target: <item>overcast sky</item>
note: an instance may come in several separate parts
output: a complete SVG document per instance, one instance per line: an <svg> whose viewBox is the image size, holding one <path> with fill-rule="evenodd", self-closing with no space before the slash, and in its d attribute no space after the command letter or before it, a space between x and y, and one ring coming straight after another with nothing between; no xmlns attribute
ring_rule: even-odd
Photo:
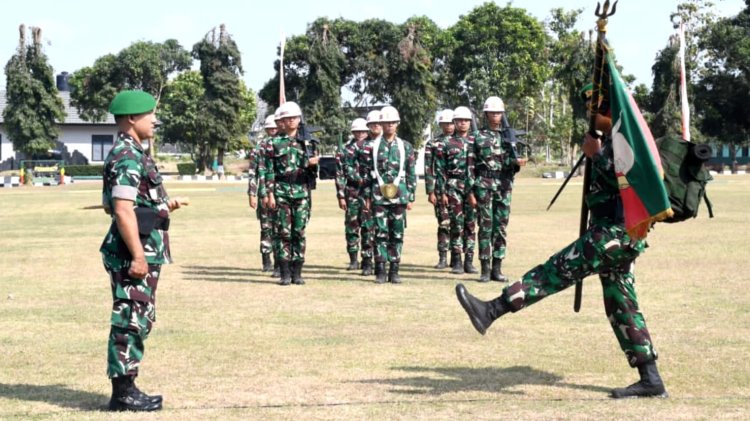
<svg viewBox="0 0 750 421"><path fill-rule="evenodd" d="M29 0L4 3L0 18L0 63L4 67L18 45L18 24L42 27L45 52L56 73L63 71L73 72L85 66L91 66L98 57L117 52L137 41L161 42L174 37L188 51L212 28L224 23L241 50L246 84L257 92L273 75L273 64L282 33L288 36L303 33L308 23L322 16L360 21L371 18L379 18L400 24L413 15L426 15L443 28L453 25L459 17L485 1L477 0L379 0L375 1L333 0L228 1L192 2L172 0L128 0L121 2L85 0L76 1ZM616 14L610 21L608 39L626 73L635 74L638 83L652 84L651 69L656 52L665 46L669 36L673 31L669 16L680 2L673 0L619 0ZM578 29L594 28L596 2L592 0L518 0L511 3L516 7L524 8L541 20L547 19L551 8L585 9ZM743 0L715 0L719 14L726 16L735 15L744 8ZM0 86L4 87L6 81L3 71ZM499 0L498 5L504 6L507 2Z"/></svg>

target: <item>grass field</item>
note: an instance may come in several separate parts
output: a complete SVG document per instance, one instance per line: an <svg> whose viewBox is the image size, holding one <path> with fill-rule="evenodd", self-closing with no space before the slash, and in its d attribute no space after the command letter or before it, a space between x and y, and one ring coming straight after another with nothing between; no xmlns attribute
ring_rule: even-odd
<svg viewBox="0 0 750 421"><path fill-rule="evenodd" d="M417 204L409 214L402 266L403 285L380 285L343 269L347 260L343 236L343 216L336 206L333 183L323 181L315 193L307 244L306 286L281 287L259 270L258 223L247 205L244 184L169 183L169 194L190 196L192 205L173 214L171 233L174 264L163 267L157 302L157 323L147 343L139 384L144 391L165 395L165 409L147 419L636 419L750 419L750 235L750 176L717 176L709 189L717 218L708 219L704 209L698 219L675 225L659 224L650 235L650 249L639 259L636 274L640 302L660 356L660 369L671 397L665 400L610 401L608 389L635 382L638 373L629 368L603 313L600 284L594 276L585 282L581 313L572 312L572 289L497 321L484 338L475 332L455 299L454 284L465 281L473 293L485 299L498 295L500 283L478 284L475 276L455 276L435 270L435 220L420 184ZM102 411L111 390L104 371L111 297L98 249L110 221L101 210L83 210L101 201L99 182L59 187L0 189L0 419L145 419L144 414L110 414ZM544 210L561 181L520 178L515 188L505 273L516 278L576 237L581 183L574 180L550 212Z"/></svg>

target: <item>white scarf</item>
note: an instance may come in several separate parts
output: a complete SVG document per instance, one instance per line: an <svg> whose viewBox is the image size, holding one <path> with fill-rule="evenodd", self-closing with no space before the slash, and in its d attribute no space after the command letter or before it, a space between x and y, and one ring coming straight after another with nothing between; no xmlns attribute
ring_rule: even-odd
<svg viewBox="0 0 750 421"><path fill-rule="evenodd" d="M395 141L396 141L398 149L400 155L399 162L399 171L397 177L393 180L393 184L398 187L401 179L404 174L404 170L405 154L403 142L400 138L396 137ZM378 163L377 159L380 143L383 137L379 137L374 141L373 152L373 160L374 174L380 186L385 184L379 172L377 163Z"/></svg>

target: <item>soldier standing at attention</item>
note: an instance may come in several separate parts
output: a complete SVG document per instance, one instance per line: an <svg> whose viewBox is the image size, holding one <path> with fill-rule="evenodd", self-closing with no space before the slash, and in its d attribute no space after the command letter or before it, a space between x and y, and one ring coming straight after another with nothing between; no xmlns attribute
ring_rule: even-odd
<svg viewBox="0 0 750 421"><path fill-rule="evenodd" d="M339 208L345 211L345 238L350 261L347 270L355 270L359 268L357 257L360 250L362 215L363 207L360 202L359 193L360 186L356 181L347 179L347 167L351 166L354 156L357 142L362 141L368 137L367 121L362 118L357 118L352 122L351 129L352 136L336 155L336 186Z"/></svg>
<svg viewBox="0 0 750 421"><path fill-rule="evenodd" d="M585 155L592 159L591 176L591 187L585 198L590 210L591 216L587 231L578 239L550 257L546 262L531 269L518 281L505 287L500 296L487 302L474 298L461 283L456 286L457 297L473 325L482 335L497 318L509 312L517 312L582 280L591 274L599 274L603 289L605 313L630 366L638 369L641 380L627 387L613 389L610 394L614 398L662 397L668 396L663 382L656 367L657 354L639 306L635 289L634 260L646 249L645 241L632 239L625 229L622 203L615 169L611 131L611 119L598 114L595 128L606 134L598 139L586 133L582 149ZM592 86L587 85L582 92L589 103Z"/></svg>
<svg viewBox="0 0 750 421"><path fill-rule="evenodd" d="M110 278L113 301L108 348L108 374L112 383L112 394L108 409L114 411L153 411L162 409L162 396L148 395L140 391L135 384L144 351L144 344L155 321L155 295L162 264L171 263L168 232L170 212L187 203L186 199L170 199L162 183L162 179L154 162L146 151L153 136L156 123L154 111L156 104L154 97L144 91L122 91L114 97L108 111L114 115L118 129L118 136L105 161L103 175L103 206L106 212L112 215L112 223L100 248L104 266Z"/></svg>
<svg viewBox="0 0 750 421"><path fill-rule="evenodd" d="M474 208L469 204L467 198L472 186L468 182L468 156L469 150L473 149L475 137L469 134L472 116L470 110L466 107L460 106L451 113L455 124L455 134L447 139L440 145L436 161L437 185L437 190L440 202L447 208L450 218L451 273L455 274L470 273L478 273L473 264L476 223L476 214ZM463 267L461 261L462 252L465 256Z"/></svg>
<svg viewBox="0 0 750 421"><path fill-rule="evenodd" d="M376 241L375 263L376 284L386 282L385 269L385 261L390 262L388 281L392 283L400 283L399 268L405 228L406 211L411 209L415 197L416 183L415 162L412 145L397 136L397 128L400 121L398 111L393 106L386 106L381 111L380 121L383 128L383 135L373 141L372 150L373 161L372 182L372 207L376 228L375 243Z"/></svg>
<svg viewBox="0 0 750 421"><path fill-rule="evenodd" d="M509 171L514 172L515 168L523 163L515 156L515 150L510 143L504 141L502 131L502 122L505 109L503 101L498 97L492 96L485 101L483 109L487 122L487 127L479 132L469 156L469 182L473 187L473 191L469 195L469 203L479 211L479 252L482 272L479 281L486 282L490 279L507 283L507 278L502 272L502 261L506 253L507 226L509 219L513 177L508 175ZM492 258L492 270L490 275L490 258Z"/></svg>
<svg viewBox="0 0 750 421"><path fill-rule="evenodd" d="M369 111L366 120L366 124L369 132L367 137L356 142L353 151L353 155L345 167L348 183L358 186L359 205L361 209L361 241L362 271L361 275L366 276L372 275L372 268L374 241L374 221L372 215L372 205L371 201L372 193L371 175L373 170L372 159L372 142L382 136L382 127L380 121L380 111Z"/></svg>
<svg viewBox="0 0 750 421"><path fill-rule="evenodd" d="M436 172L436 161L439 148L454 134L453 110L447 109L441 112L438 117L438 124L442 132L438 137L428 140L425 146L424 165L425 186L429 203L433 205L438 225L437 230L437 247L439 254L439 260L435 268L442 269L447 266L446 256L449 245L449 233L450 219L449 210L437 196L435 192L436 181L436 177L439 176ZM454 265L454 256L452 253L450 266Z"/></svg>
<svg viewBox="0 0 750 421"><path fill-rule="evenodd" d="M277 126L274 119L274 115L270 115L265 119L264 129L266 133L266 137L257 142L256 146L250 154L248 174L249 178L248 187L249 205L252 209L256 209L256 215L260 223L260 249L262 256L262 272L268 272L273 270L273 264L271 260L271 256L273 252L272 243L272 222L270 218L269 209L262 206L258 206L258 200L257 195L258 189L259 173L258 169L263 158L262 153L266 144L274 138L277 132Z"/></svg>
<svg viewBox="0 0 750 421"><path fill-rule="evenodd" d="M308 157L305 141L297 137L301 116L301 110L295 102L286 102L280 106L278 112L285 128L285 133L267 145L262 169L264 181L261 185L260 196L264 197L264 205L276 210L276 235L275 248L278 254L281 276L280 285L296 284L301 285L305 283L301 274L304 263L306 246L305 231L310 210L310 198L309 193L312 175L308 168L317 168L319 157L315 155Z"/></svg>

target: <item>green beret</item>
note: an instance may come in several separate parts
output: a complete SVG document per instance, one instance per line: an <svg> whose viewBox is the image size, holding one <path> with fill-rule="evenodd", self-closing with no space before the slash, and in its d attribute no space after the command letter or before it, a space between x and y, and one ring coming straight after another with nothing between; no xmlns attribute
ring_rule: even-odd
<svg viewBox="0 0 750 421"><path fill-rule="evenodd" d="M591 97L593 90L593 83L589 83L583 87L580 91L579 94L582 99L582 100L586 101Z"/></svg>
<svg viewBox="0 0 750 421"><path fill-rule="evenodd" d="M116 116L121 115L136 115L152 111L156 106L156 99L150 94L140 90L130 90L126 91L122 91L116 95L110 104L109 108L109 112Z"/></svg>

